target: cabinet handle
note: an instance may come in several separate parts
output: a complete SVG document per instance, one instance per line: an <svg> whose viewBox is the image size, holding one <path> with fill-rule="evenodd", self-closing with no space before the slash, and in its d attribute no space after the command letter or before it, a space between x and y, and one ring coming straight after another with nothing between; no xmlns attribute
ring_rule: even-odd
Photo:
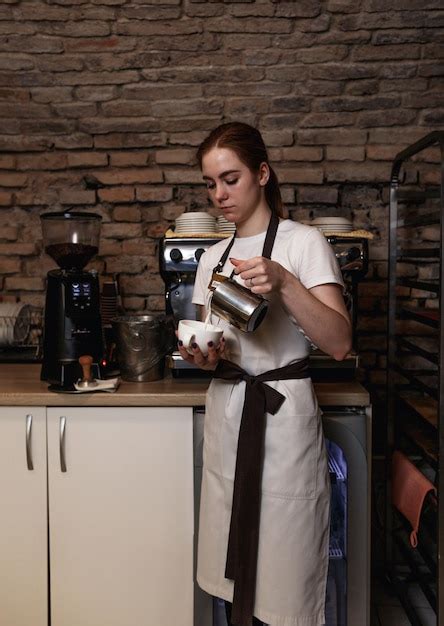
<svg viewBox="0 0 444 626"><path fill-rule="evenodd" d="M60 416L60 442L59 440L60 447L60 463L62 473L67 471L66 465L65 448L65 438L66 420L66 416Z"/></svg>
<svg viewBox="0 0 444 626"><path fill-rule="evenodd" d="M32 454L31 440L32 432L32 421L33 417L30 413L26 417L26 452L27 466L28 470L32 471L34 469L33 465Z"/></svg>

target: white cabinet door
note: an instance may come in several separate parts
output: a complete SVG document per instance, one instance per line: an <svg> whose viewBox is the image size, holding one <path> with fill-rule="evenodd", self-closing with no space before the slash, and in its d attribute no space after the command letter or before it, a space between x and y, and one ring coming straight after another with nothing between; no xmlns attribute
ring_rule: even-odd
<svg viewBox="0 0 444 626"><path fill-rule="evenodd" d="M47 526L46 410L40 407L0 407L0 490L1 498L0 521L0 624L7 626L48 626Z"/></svg>
<svg viewBox="0 0 444 626"><path fill-rule="evenodd" d="M52 626L191 626L193 622L193 417L191 408L48 408L48 461ZM61 470L60 427L62 417L66 417L65 434L65 450L66 472Z"/></svg>

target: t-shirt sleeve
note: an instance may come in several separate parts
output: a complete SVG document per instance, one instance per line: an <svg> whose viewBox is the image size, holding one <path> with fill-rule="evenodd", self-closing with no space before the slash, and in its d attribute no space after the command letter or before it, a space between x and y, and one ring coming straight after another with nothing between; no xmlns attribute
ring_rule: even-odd
<svg viewBox="0 0 444 626"><path fill-rule="evenodd" d="M200 258L195 277L195 281L192 299L192 303L198 305L205 305L206 301L206 295L210 278L207 265L207 255L205 252Z"/></svg>
<svg viewBox="0 0 444 626"><path fill-rule="evenodd" d="M323 234L315 228L312 228L310 233L305 238L298 261L297 275L299 279L306 289L310 289L316 286L331 283L337 284L344 287L344 283L338 263L331 246Z"/></svg>

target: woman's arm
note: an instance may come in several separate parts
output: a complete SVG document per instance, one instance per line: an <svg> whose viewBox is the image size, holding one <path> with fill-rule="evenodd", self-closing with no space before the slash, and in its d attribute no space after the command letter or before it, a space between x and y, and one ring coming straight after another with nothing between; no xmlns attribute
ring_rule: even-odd
<svg viewBox="0 0 444 626"><path fill-rule="evenodd" d="M298 323L313 343L323 351L332 356L337 360L341 360L345 358L351 349L351 323L342 294L342 288L336 284L326 284L317 286L307 290L294 275L288 272L289 276L284 279L280 291L280 296L285 307Z"/></svg>
<svg viewBox="0 0 444 626"><path fill-rule="evenodd" d="M254 293L265 295L272 292L277 293L286 309L294 318L314 344L337 360L343 360L351 348L351 322L342 296L341 287L335 284L326 284L317 286L307 290L295 276L278 263L262 257L256 257L243 261L235 259L230 259L236 268L235 272L246 282L246 286Z"/></svg>

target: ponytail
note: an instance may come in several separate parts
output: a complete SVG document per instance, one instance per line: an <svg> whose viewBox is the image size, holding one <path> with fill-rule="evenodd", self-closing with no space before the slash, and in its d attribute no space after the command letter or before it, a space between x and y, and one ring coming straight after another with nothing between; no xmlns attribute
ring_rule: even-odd
<svg viewBox="0 0 444 626"><path fill-rule="evenodd" d="M265 197L268 204L272 212L276 214L279 217L284 217L283 210L283 206L281 194L278 179L276 174L272 167L269 165L270 174L269 178L265 187Z"/></svg>

